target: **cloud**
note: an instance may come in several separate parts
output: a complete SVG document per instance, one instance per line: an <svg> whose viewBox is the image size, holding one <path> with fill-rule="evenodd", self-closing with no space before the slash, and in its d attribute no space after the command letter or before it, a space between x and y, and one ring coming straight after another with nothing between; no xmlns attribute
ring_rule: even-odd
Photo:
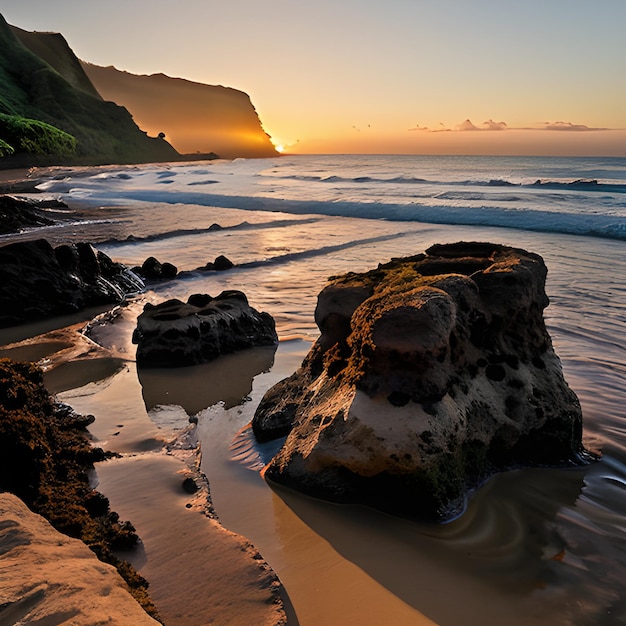
<svg viewBox="0 0 626 626"><path fill-rule="evenodd" d="M491 119L484 122L479 126L477 126L468 118L453 128L449 128L442 123L440 123L440 128L431 130L426 127L419 128L419 130L424 130L431 132L473 132L498 131L509 130L507 123L503 121L497 122ZM417 128L410 130L418 130Z"/></svg>
<svg viewBox="0 0 626 626"><path fill-rule="evenodd" d="M461 124L457 125L456 130L461 131L476 131L481 130L476 126L468 119L464 120Z"/></svg>
<svg viewBox="0 0 626 626"><path fill-rule="evenodd" d="M501 122L496 122L490 119L482 123L483 130L490 130L495 131L508 130L509 128L506 122L500 121Z"/></svg>
<svg viewBox="0 0 626 626"><path fill-rule="evenodd" d="M459 125L457 125L456 130L461 131L499 131L508 130L508 125L504 121L496 122L491 119L484 122L479 126L477 126L471 122L471 120L467 119Z"/></svg>
<svg viewBox="0 0 626 626"><path fill-rule="evenodd" d="M417 125L407 130L412 131L417 131L437 133L444 132L484 132L497 131L520 130L547 131L565 131L580 132L601 131L616 130L610 128L590 127L586 125L563 121L551 122L542 122L529 127L510 127L506 122L502 121L497 122L490 118L479 126L475 125L469 118L452 128L448 127L440 122L440 128L430 129L429 127Z"/></svg>
<svg viewBox="0 0 626 626"><path fill-rule="evenodd" d="M612 130L608 128L596 128L587 126L583 124L576 124L569 122L558 121L556 122L544 122L539 130L558 131L574 131L578 132L599 131Z"/></svg>

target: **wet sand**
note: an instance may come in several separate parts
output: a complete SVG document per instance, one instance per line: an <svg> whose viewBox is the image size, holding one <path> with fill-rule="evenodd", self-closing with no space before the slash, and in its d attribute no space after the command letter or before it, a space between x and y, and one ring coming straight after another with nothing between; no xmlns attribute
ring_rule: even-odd
<svg viewBox="0 0 626 626"><path fill-rule="evenodd" d="M268 485L259 473L273 449L255 444L247 426L264 391L297 367L311 344L301 339L282 341L276 356L263 349L229 355L211 364L178 370L151 370L137 373L130 336L143 302L142 298L112 314L104 313L89 324L91 338L82 333L86 322L75 323L3 348L0 355L40 358L48 386L79 412L97 417L90 430L96 444L124 455L97 467L98 486L122 518L131 520L143 541L143 550L126 556L151 583L150 595L168 624L275 624L284 618L276 599L280 589L265 561L284 585L282 595L291 623L304 626L462 624L571 624L577 609L563 580L569 568L578 566L565 552L563 540L550 527L564 503L574 503L581 491L585 472L530 470L498 476L476 494L463 518L445 526L425 526L387 516L365 508L333 505ZM201 489L193 495L183 491L182 482L192 476ZM4 331L4 338L23 337L28 327ZM188 419L197 412L197 427Z"/></svg>
<svg viewBox="0 0 626 626"><path fill-rule="evenodd" d="M97 487L110 499L111 507L135 526L143 542L139 550L118 555L128 560L150 581L150 594L166 623L188 625L204 623L272 625L286 623L284 605L289 606L289 599L273 572L251 543L221 526L213 513L206 480L199 470L199 453L188 414L182 409L166 411L167 419L158 424L148 417L134 363L126 353L130 345L128 317L136 315L138 308L131 307L116 319L118 332L124 341L104 348L81 333L86 323L81 322L21 341L21 337L30 331L26 328L6 329L3 337L10 342L0 349L0 356L38 361L43 368L46 385L62 401L68 402L78 411L95 414L96 420L89 429L96 445L120 453L122 457L97 465ZM111 315L100 332L104 339L116 336L110 330ZM183 488L184 479L191 479L198 488L194 494Z"/></svg>

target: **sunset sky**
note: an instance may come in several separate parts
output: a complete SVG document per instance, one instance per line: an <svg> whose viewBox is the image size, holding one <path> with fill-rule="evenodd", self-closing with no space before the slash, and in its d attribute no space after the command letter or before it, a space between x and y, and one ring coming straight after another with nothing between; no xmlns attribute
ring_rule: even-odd
<svg viewBox="0 0 626 626"><path fill-rule="evenodd" d="M158 73L241 89L249 94L272 140L294 153L537 154L626 155L626 0L341 0L220 0L106 0L3 0L0 10L8 22L24 29L62 32L77 55L84 60L142 74Z"/></svg>

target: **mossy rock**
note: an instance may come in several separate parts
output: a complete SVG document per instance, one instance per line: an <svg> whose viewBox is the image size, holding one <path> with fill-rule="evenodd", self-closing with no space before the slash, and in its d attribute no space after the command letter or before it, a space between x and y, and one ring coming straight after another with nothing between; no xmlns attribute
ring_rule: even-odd
<svg viewBox="0 0 626 626"><path fill-rule="evenodd" d="M45 389L41 370L33 364L0 359L0 429L0 490L11 492L22 499L30 509L44 517L60 532L80 539L103 561L114 565L130 587L132 593L150 615L158 619L156 608L149 599L147 593L148 583L131 566L114 555L113 550L132 548L139 540L131 523L120 521L119 516L110 510L108 500L90 487L88 471L93 469L94 462L104 460L109 454L90 444L85 427L90 421L76 415L69 406L54 403Z"/></svg>

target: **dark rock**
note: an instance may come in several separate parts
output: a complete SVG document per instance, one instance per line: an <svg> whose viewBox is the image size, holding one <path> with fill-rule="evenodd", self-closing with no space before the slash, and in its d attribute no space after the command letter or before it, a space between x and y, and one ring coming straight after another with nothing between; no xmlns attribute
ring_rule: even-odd
<svg viewBox="0 0 626 626"><path fill-rule="evenodd" d="M44 209L57 208L67 208L67 205L62 202L55 200L45 200L38 201L16 197L8 195L0 195L0 234L4 234L18 232L27 228L32 228L50 225L56 222L44 213Z"/></svg>
<svg viewBox="0 0 626 626"><path fill-rule="evenodd" d="M176 266L168 262L162 263L152 256L144 260L142 267L136 267L132 270L147 280L158 280L171 279L176 277L178 273L178 270Z"/></svg>
<svg viewBox="0 0 626 626"><path fill-rule="evenodd" d="M11 326L32 320L73 313L87 307L121 302L126 295L143 290L144 286L141 280L123 265L112 261L108 256L86 243L59 246L55 249L44 239L34 241L14 243L0 248L0 327Z"/></svg>
<svg viewBox="0 0 626 626"><path fill-rule="evenodd" d="M544 322L546 266L538 255L490 243L461 243L432 246L425 255L395 260L364 274L349 274L333 279L319 295L315 318L322 334L297 372L268 391L256 411L252 425L257 439L264 441L289 434L284 445L266 468L265 477L315 496L342 502L357 502L410 517L442 519L459 513L467 493L495 472L518 466L578 464L590 458L581 445L582 417L579 401L566 383Z"/></svg>
<svg viewBox="0 0 626 626"><path fill-rule="evenodd" d="M164 262L161 267L161 277L164 279L171 279L176 277L178 270L176 266L168 262Z"/></svg>
<svg viewBox="0 0 626 626"><path fill-rule="evenodd" d="M234 267L234 263L227 258L223 255L219 255L213 263L213 269L217 271L223 271L228 270Z"/></svg>
<svg viewBox="0 0 626 626"><path fill-rule="evenodd" d="M137 344L137 362L140 367L165 367L189 365L210 361L221 355L256 346L274 345L278 342L274 321L268 313L260 313L249 305L243 292L228 290L213 298L206 294L193 294L185 304L176 298L155 306L148 303L139 317L132 341Z"/></svg>
<svg viewBox="0 0 626 626"><path fill-rule="evenodd" d="M182 483L182 488L185 493L192 494L196 493L199 489L195 481L192 477L186 477Z"/></svg>

